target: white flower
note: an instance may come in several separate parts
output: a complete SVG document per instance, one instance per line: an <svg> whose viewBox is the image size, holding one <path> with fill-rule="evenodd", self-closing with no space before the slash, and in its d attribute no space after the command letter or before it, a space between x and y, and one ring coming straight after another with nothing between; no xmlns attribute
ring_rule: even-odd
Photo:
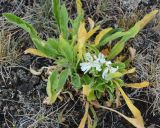
<svg viewBox="0 0 160 128"><path fill-rule="evenodd" d="M114 73L118 71L118 67L115 68L111 67L110 69L110 73Z"/></svg>
<svg viewBox="0 0 160 128"><path fill-rule="evenodd" d="M92 67L92 64L88 62L83 62L85 63L80 63L81 69L84 73L84 74L88 72Z"/></svg>
<svg viewBox="0 0 160 128"><path fill-rule="evenodd" d="M99 53L97 60L98 61L100 62L98 63L104 64L106 62L105 57L102 53Z"/></svg>
<svg viewBox="0 0 160 128"><path fill-rule="evenodd" d="M85 59L87 62L80 63L81 69L84 73L84 74L88 72L91 68L96 68L97 71L101 71L102 69L101 68L101 64L96 60L94 60L90 53L86 53L85 58Z"/></svg>
<svg viewBox="0 0 160 128"><path fill-rule="evenodd" d="M85 54L85 60L89 62L93 61L93 58L89 52Z"/></svg>
<svg viewBox="0 0 160 128"><path fill-rule="evenodd" d="M96 59L93 63L93 67L96 68L97 71L101 71L102 69L101 70L101 65Z"/></svg>
<svg viewBox="0 0 160 128"><path fill-rule="evenodd" d="M95 55L91 55L90 53L86 53L85 56L85 58L86 62L80 63L81 69L84 73L84 74L91 70L93 68L97 69L95 70L99 72L102 71L102 67L104 68L105 65L105 69L103 70L102 77L104 79L106 79L108 74L110 73L114 73L118 70L118 66L117 68L113 68L111 65L112 63L111 61L107 61L105 60L105 56L101 53L99 53L98 57Z"/></svg>
<svg viewBox="0 0 160 128"><path fill-rule="evenodd" d="M110 66L109 66L107 67L106 67L102 74L102 78L105 79L106 79L108 74L110 73L114 73L118 71L118 67L114 68Z"/></svg>
<svg viewBox="0 0 160 128"><path fill-rule="evenodd" d="M111 61L106 61L105 63L107 67L110 67L112 63Z"/></svg>
<svg viewBox="0 0 160 128"><path fill-rule="evenodd" d="M106 78L109 71L108 67L106 67L102 74L102 78L105 79Z"/></svg>

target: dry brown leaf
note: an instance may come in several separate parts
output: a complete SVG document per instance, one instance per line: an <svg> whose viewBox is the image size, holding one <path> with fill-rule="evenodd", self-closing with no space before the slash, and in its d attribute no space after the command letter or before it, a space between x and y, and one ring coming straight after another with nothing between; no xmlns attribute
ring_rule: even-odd
<svg viewBox="0 0 160 128"><path fill-rule="evenodd" d="M131 47L129 47L129 51L131 56L130 57L131 60L135 60L134 59L136 55L136 49L135 49Z"/></svg>
<svg viewBox="0 0 160 128"><path fill-rule="evenodd" d="M92 120L89 114L88 115L88 128L93 128L92 124Z"/></svg>
<svg viewBox="0 0 160 128"><path fill-rule="evenodd" d="M101 51L101 52L104 56L108 56L109 54L109 50L110 49L106 48Z"/></svg>
<svg viewBox="0 0 160 128"><path fill-rule="evenodd" d="M115 101L116 105L117 108L121 106L122 105L120 99L120 95L121 95L119 90L116 88L116 97Z"/></svg>
<svg viewBox="0 0 160 128"><path fill-rule="evenodd" d="M37 71L30 66L30 71L33 75L37 75L37 76L42 74L42 73L44 69L45 68L47 67L43 67L41 68Z"/></svg>
<svg viewBox="0 0 160 128"><path fill-rule="evenodd" d="M93 29L95 25L95 23L92 19L88 17L88 21L90 25L90 29Z"/></svg>

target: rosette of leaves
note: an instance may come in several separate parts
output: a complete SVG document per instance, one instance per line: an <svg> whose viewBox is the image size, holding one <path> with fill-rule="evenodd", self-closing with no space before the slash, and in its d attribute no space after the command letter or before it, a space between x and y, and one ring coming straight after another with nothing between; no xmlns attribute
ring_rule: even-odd
<svg viewBox="0 0 160 128"><path fill-rule="evenodd" d="M86 106L86 110L79 127L84 128L87 118L88 120L88 127L96 127L96 115L94 110L92 106L97 106L117 113L127 120L137 128L144 128L144 124L143 119L139 110L133 105L131 101L127 96L122 89L122 86L127 87L139 88L146 87L150 84L146 81L139 83L131 84L127 84L123 82L123 76L128 73L132 73L136 70L134 68L128 69L126 62L115 62L117 56L124 48L126 42L130 39L135 37L142 28L159 12L155 10L148 14L141 20L136 23L133 27L126 31L122 29L114 29L110 27L102 30L100 30L100 26L95 27L95 23L92 19L88 18L89 25L89 29L87 32L81 0L76 0L77 10L77 17L74 19L69 18L67 10L64 4L62 6L59 0L52 0L52 10L58 26L59 36L58 38L49 38L46 40L41 39L38 34L38 33L31 24L13 14L9 13L4 13L3 16L10 22L15 24L23 29L28 32L36 48L29 48L24 52L48 58L54 60L54 65L58 67L54 69L49 77L48 76L47 91L48 96L44 102L48 104L53 104L57 98L63 90L66 83L70 83L76 90L83 90L83 95L87 97ZM85 62L85 56L86 52L92 53L96 55L100 54L100 49L109 42L111 42L112 48L108 52L105 59L112 61L112 67L118 67L118 71L109 75L110 79L106 81L96 74L83 74L80 70L80 63ZM97 101L104 93L108 93L110 97L110 101L114 101L114 93L116 89L121 93L127 104L134 116L133 118L128 117L117 111L113 109L102 106L94 103L93 101ZM94 115L95 121L93 124L88 112L89 107ZM90 38L97 34L94 41L91 41ZM112 45L112 41L119 40L115 45ZM69 28L69 24L71 24Z"/></svg>

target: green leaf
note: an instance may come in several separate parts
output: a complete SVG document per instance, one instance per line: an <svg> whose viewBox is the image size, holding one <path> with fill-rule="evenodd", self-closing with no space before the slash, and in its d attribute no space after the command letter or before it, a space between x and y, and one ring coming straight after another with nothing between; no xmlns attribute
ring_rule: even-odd
<svg viewBox="0 0 160 128"><path fill-rule="evenodd" d="M37 33L33 26L25 21L19 17L16 16L16 15L9 13L3 13L3 15L6 19L7 18L8 21L15 24L16 25L22 28L26 31L32 36L30 37L37 37Z"/></svg>
<svg viewBox="0 0 160 128"><path fill-rule="evenodd" d="M69 75L69 71L71 70L68 69L63 70L59 75L58 71L54 70L56 71L53 71L51 75L49 76L47 86L47 93L48 97L45 99L44 103L51 104L53 104L56 100L59 94L63 88L63 86L64 86Z"/></svg>
<svg viewBox="0 0 160 128"><path fill-rule="evenodd" d="M73 73L71 79L71 80L73 87L77 89L82 88L81 79L78 73Z"/></svg>
<svg viewBox="0 0 160 128"><path fill-rule="evenodd" d="M69 21L67 9L66 9L65 5L63 5L61 6L60 15L60 28L62 35L65 39L68 39L68 21Z"/></svg>
<svg viewBox="0 0 160 128"><path fill-rule="evenodd" d="M44 103L49 104L51 104L55 102L58 96L59 92L56 92L55 88L57 88L58 84L58 80L59 82L58 77L58 72L57 71L53 71L51 75L49 76L46 90L47 92L48 97L44 100Z"/></svg>
<svg viewBox="0 0 160 128"><path fill-rule="evenodd" d="M114 101L115 97L113 92L111 92L108 88L107 91L109 95L109 99L112 103Z"/></svg>
<svg viewBox="0 0 160 128"><path fill-rule="evenodd" d="M125 32L122 34L123 36L121 40L113 47L108 57L109 59L113 59L115 57L124 49L125 43L127 41L130 39L135 37L142 28L144 28L145 25L158 13L158 10L155 10L146 15L143 19L139 21L130 29L126 32Z"/></svg>
<svg viewBox="0 0 160 128"><path fill-rule="evenodd" d="M51 48L55 50L55 52L56 50L58 54L59 50L59 45L60 45L59 41L53 38L48 38L47 41L46 46Z"/></svg>
<svg viewBox="0 0 160 128"><path fill-rule="evenodd" d="M55 58L57 57L58 53L58 51L57 50L53 48L54 47L49 44L50 42L48 44L48 40L47 42L45 41L38 40L37 38L33 38L33 40L36 44L37 49L43 53L50 58L56 59ZM43 46L42 44L43 42Z"/></svg>
<svg viewBox="0 0 160 128"><path fill-rule="evenodd" d="M84 74L81 78L83 82L83 84L88 85L92 83L93 81L92 77L91 79L90 76L85 74L85 76Z"/></svg>
<svg viewBox="0 0 160 128"><path fill-rule="evenodd" d="M68 60L64 58L60 57L57 59L56 59L54 63L60 67L66 67L67 69L68 65Z"/></svg>
<svg viewBox="0 0 160 128"><path fill-rule="evenodd" d="M118 63L114 63L113 62L112 67L116 67L114 68L118 67L118 71L120 69L125 69L126 68L125 63L119 62Z"/></svg>
<svg viewBox="0 0 160 128"><path fill-rule="evenodd" d="M126 40L123 40L123 39L119 41L112 49L107 58L110 59L112 59L118 55L124 48Z"/></svg>
<svg viewBox="0 0 160 128"><path fill-rule="evenodd" d="M123 74L119 72L114 72L116 73L110 73L106 76L112 79L114 78L118 78L123 76L125 74Z"/></svg>
<svg viewBox="0 0 160 128"><path fill-rule="evenodd" d="M74 49L69 42L67 42L64 38L63 40L63 36L60 40L60 46L59 46L62 57L63 56L67 59L70 64L73 64L74 58Z"/></svg>
<svg viewBox="0 0 160 128"><path fill-rule="evenodd" d="M91 90L88 96L87 95L87 99L90 103L90 101L96 100L96 97L94 93L94 90L91 89Z"/></svg>
<svg viewBox="0 0 160 128"><path fill-rule="evenodd" d="M99 49L96 47L89 44L86 44L86 47L89 49L87 50L91 52L89 53L93 53L97 55L99 54Z"/></svg>
<svg viewBox="0 0 160 128"><path fill-rule="evenodd" d="M125 85L124 81L121 79L117 79L114 81L117 81L120 86L121 86Z"/></svg>
<svg viewBox="0 0 160 128"><path fill-rule="evenodd" d="M111 41L112 41L125 35L125 33L121 31L119 31L115 33L109 36L108 36L101 41L99 45L100 46L102 46L110 42Z"/></svg>
<svg viewBox="0 0 160 128"><path fill-rule="evenodd" d="M53 71L51 75L50 74L48 83L47 88L49 84L50 87L51 85L51 90L48 91L55 91L58 86L59 78L58 79L59 74L58 71ZM48 92L47 91L47 93L48 93Z"/></svg>
<svg viewBox="0 0 160 128"><path fill-rule="evenodd" d="M8 21L22 28L27 32L29 33L31 37L33 42L37 48L37 45L42 45L41 42L42 41L34 42L33 38L34 39L39 40L41 40L37 33L37 32L32 25L25 21L19 17L16 16L16 15L9 13L3 13L3 15L6 19L7 18Z"/></svg>
<svg viewBox="0 0 160 128"><path fill-rule="evenodd" d="M53 13L55 17L57 23L60 29L60 15L59 17L60 13L60 0L52 0L52 5Z"/></svg>
<svg viewBox="0 0 160 128"><path fill-rule="evenodd" d="M95 91L95 94L98 100L99 99L102 97L103 93L98 91Z"/></svg>
<svg viewBox="0 0 160 128"><path fill-rule="evenodd" d="M109 81L106 86L107 90L108 90L112 93L114 93L115 89L115 86L112 81Z"/></svg>
<svg viewBox="0 0 160 128"><path fill-rule="evenodd" d="M69 21L67 9L66 9L65 5L60 6L62 5L60 5L60 0L52 0L52 3L53 13L55 17L57 23L59 27L60 32L65 39L68 39L68 21Z"/></svg>
<svg viewBox="0 0 160 128"><path fill-rule="evenodd" d="M82 3L81 0L76 0L76 3L78 16L83 15Z"/></svg>
<svg viewBox="0 0 160 128"><path fill-rule="evenodd" d="M59 76L59 80L58 87L55 89L58 90L62 89L67 80L70 73L70 69L66 69L62 71Z"/></svg>
<svg viewBox="0 0 160 128"><path fill-rule="evenodd" d="M81 0L76 0L77 12L78 15L77 15L76 19L72 20L71 18L70 21L72 25L72 36L73 40L76 40L78 33L78 31L81 21L84 20L84 12L83 12Z"/></svg>
<svg viewBox="0 0 160 128"><path fill-rule="evenodd" d="M98 91L102 93L104 93L105 89L106 88L105 83L100 83L96 85L94 89L94 90Z"/></svg>

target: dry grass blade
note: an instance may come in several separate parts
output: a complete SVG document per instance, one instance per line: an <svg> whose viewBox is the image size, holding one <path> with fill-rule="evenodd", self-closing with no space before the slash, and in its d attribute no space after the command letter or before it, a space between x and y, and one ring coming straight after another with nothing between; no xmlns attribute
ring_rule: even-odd
<svg viewBox="0 0 160 128"><path fill-rule="evenodd" d="M88 116L89 104L90 103L86 102L85 111L85 113L82 119L78 128L84 128L86 123L86 121Z"/></svg>
<svg viewBox="0 0 160 128"><path fill-rule="evenodd" d="M88 115L88 128L93 128L92 124L92 120L89 114Z"/></svg>

